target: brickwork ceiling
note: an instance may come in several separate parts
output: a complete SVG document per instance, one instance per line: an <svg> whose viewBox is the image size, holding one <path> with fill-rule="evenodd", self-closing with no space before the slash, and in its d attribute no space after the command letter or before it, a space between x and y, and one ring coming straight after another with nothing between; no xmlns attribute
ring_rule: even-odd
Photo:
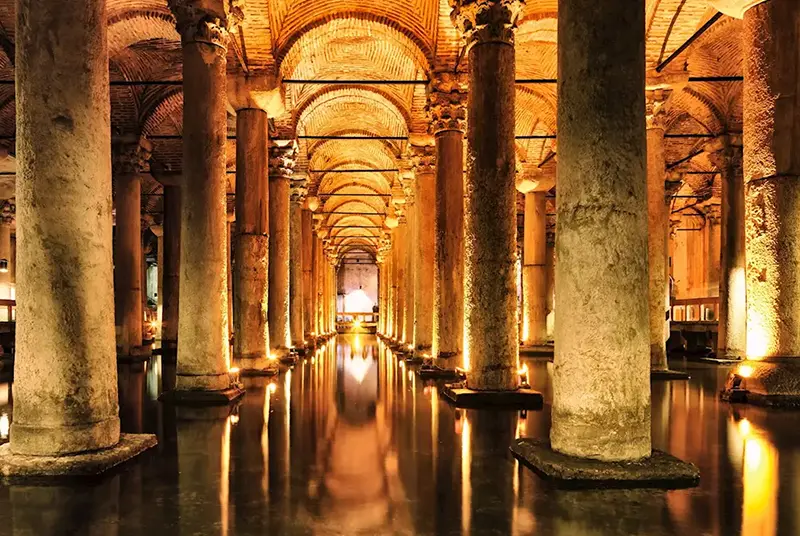
<svg viewBox="0 0 800 536"><path fill-rule="evenodd" d="M401 140L300 140L297 170L309 174L311 192L322 196L336 192L354 195L322 199L324 208L357 206L381 213L388 211L388 197L357 195L401 192L400 172L330 173L342 169L405 169L409 143L405 138L422 139L427 130L426 84L335 84L313 83L322 80L389 81L426 81L437 71L467 70L460 39L450 19L449 0L250 0L244 1L245 20L233 33L228 52L229 72L265 73L286 80L303 80L311 82L285 84L285 113L273 119L273 136L392 136ZM741 131L741 82L686 82L687 76L737 76L742 75L741 22L725 15L659 74L654 70L716 13L709 0L646 0L646 56L652 84L681 79L666 106L668 134L712 134ZM166 0L108 0L108 35L111 81L175 82L179 84L112 86L112 128L116 135L147 135L154 143L152 161L164 169L180 170L182 109L180 40ZM516 114L518 141L519 171L554 170L557 141L540 137L556 134L556 87L553 83L518 84ZM517 79L555 79L557 75L557 0L527 0L516 34ZM14 0L0 0L0 78L13 81ZM0 85L0 135L12 153L15 130L13 85ZM702 145L702 139L670 138L667 142L667 161L678 161ZM229 139L229 169L235 169L235 139ZM355 224L365 224L374 217L346 217ZM230 133L235 135L235 121L229 117Z"/></svg>

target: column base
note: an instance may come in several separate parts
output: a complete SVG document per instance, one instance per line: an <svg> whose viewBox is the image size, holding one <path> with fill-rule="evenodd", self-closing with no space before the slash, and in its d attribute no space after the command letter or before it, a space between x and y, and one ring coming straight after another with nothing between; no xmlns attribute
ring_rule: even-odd
<svg viewBox="0 0 800 536"><path fill-rule="evenodd" d="M467 376L454 368L425 364L417 372L419 377L424 380L464 380Z"/></svg>
<svg viewBox="0 0 800 536"><path fill-rule="evenodd" d="M118 354L117 359L118 363L133 363L146 362L152 357L153 353L151 346L140 346L131 348L129 355L124 355Z"/></svg>
<svg viewBox="0 0 800 536"><path fill-rule="evenodd" d="M239 374L243 377L269 377L277 375L279 372L278 366L268 366L263 368L240 368Z"/></svg>
<svg viewBox="0 0 800 536"><path fill-rule="evenodd" d="M568 456L552 450L549 440L528 438L522 438L514 441L510 449L514 457L545 480L553 482L557 487L585 489L600 488L643 488L682 489L698 486L700 479L699 469L694 465L657 450L653 450L651 457L638 461L622 462L607 462Z"/></svg>
<svg viewBox="0 0 800 536"><path fill-rule="evenodd" d="M70 476L93 476L101 474L133 458L148 449L157 445L156 436L151 434L121 434L119 442L110 448L80 454L64 456L35 456L13 454L9 443L0 447L0 476L12 479Z"/></svg>
<svg viewBox="0 0 800 536"><path fill-rule="evenodd" d="M540 357L552 359L554 358L554 344L540 343L542 344L524 344L520 346L519 352L520 356L533 357Z"/></svg>
<svg viewBox="0 0 800 536"><path fill-rule="evenodd" d="M660 370L655 370L651 369L651 380L661 381L680 380L686 380L690 379L690 375L686 372L668 369Z"/></svg>
<svg viewBox="0 0 800 536"><path fill-rule="evenodd" d="M223 406L233 404L244 396L245 391L241 385L235 384L224 390L173 390L164 392L158 399L162 402L175 405L196 406Z"/></svg>
<svg viewBox="0 0 800 536"><path fill-rule="evenodd" d="M506 408L539 410L543 408L543 397L540 392L522 388L516 390L506 391L473 390L465 387L463 383L453 383L444 386L442 393L449 402L460 408Z"/></svg>
<svg viewBox="0 0 800 536"><path fill-rule="evenodd" d="M742 361L734 371L730 373L724 389L721 394L723 400L771 407L800 408L800 358L775 358L768 361Z"/></svg>

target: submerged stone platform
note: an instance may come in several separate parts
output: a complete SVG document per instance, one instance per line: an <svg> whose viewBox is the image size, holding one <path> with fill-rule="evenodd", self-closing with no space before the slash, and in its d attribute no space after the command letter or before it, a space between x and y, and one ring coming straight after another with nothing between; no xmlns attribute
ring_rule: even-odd
<svg viewBox="0 0 800 536"><path fill-rule="evenodd" d="M686 380L690 379L690 374L686 372L668 369L669 370L651 370L651 380Z"/></svg>
<svg viewBox="0 0 800 536"><path fill-rule="evenodd" d="M465 376L454 369L445 369L438 367L424 365L416 371L421 379L444 380L456 380L463 379Z"/></svg>
<svg viewBox="0 0 800 536"><path fill-rule="evenodd" d="M729 375L725 388L722 392L722 398L731 402L740 402L769 407L788 408L800 408L800 363L796 362L797 358L775 358L767 360L759 361L752 360L744 361Z"/></svg>
<svg viewBox="0 0 800 536"><path fill-rule="evenodd" d="M546 480L551 481L558 487L583 489L598 488L647 488L678 489L694 487L700 483L700 470L694 465L657 450L653 450L651 457L640 461L630 462L606 462L595 460L572 457L553 451L547 439L522 438L514 441L510 449L515 458Z"/></svg>
<svg viewBox="0 0 800 536"><path fill-rule="evenodd" d="M127 461L148 449L157 445L156 436L151 434L121 434L119 443L111 448L74 455L54 457L48 456L33 456L14 454L11 450L10 444L0 445L0 477L14 479L68 476L95 476L103 473Z"/></svg>
<svg viewBox="0 0 800 536"><path fill-rule="evenodd" d="M466 408L505 408L528 409L543 409L543 397L540 392L523 388L512 391L489 391L469 389L460 382L443 386L442 394L457 407Z"/></svg>
<svg viewBox="0 0 800 536"><path fill-rule="evenodd" d="M215 391L205 390L172 390L164 392L159 398L160 401L177 405L208 406L228 405L238 400L244 396L245 390L239 385L227 389Z"/></svg>
<svg viewBox="0 0 800 536"><path fill-rule="evenodd" d="M269 367L271 368L257 369L240 369L239 375L243 377L269 377L277 375L279 373L279 369L276 367Z"/></svg>

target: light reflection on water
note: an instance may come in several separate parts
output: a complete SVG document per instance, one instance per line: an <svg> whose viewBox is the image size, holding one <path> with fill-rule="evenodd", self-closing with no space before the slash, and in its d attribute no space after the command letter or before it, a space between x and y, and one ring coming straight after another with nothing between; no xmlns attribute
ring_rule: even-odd
<svg viewBox="0 0 800 536"><path fill-rule="evenodd" d="M446 404L433 383L425 382L372 336L340 337L277 378L245 378L248 394L236 409L177 411L156 401L159 393L174 381L174 366L156 357L145 367L120 366L120 408L124 431L158 433L160 444L157 451L91 487L6 488L0 492L0 534L8 526L35 534L100 531L110 523L118 534L156 533L166 525L197 534L509 534L646 534L779 535L800 533L800 414L725 404L717 398L726 376L725 367L695 366L692 381L653 383L652 426L654 446L699 465L703 476L699 489L674 491L560 491L552 489L508 456L507 447L516 436L548 437L549 403L539 412L457 410ZM550 399L552 363L527 359L532 385ZM0 384L0 441L12 417L13 400L8 382ZM31 514L31 508L44 496L59 520Z"/></svg>

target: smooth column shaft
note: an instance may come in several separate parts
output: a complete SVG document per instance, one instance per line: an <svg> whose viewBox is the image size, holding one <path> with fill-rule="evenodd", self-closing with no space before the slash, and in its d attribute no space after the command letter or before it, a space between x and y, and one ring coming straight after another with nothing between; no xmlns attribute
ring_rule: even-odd
<svg viewBox="0 0 800 536"><path fill-rule="evenodd" d="M101 0L71 0L67 9L62 3L21 0L16 4L17 164L16 200L18 281L13 423L11 427L11 451L28 455L63 455L111 447L119 441L118 399L114 323L110 114L106 19L106 3Z"/></svg>
<svg viewBox="0 0 800 536"><path fill-rule="evenodd" d="M302 220L302 265L303 309L303 324L304 338L307 338L309 334L315 331L313 324L313 287L312 282L313 252L313 224L312 213L309 209L304 209L301 216Z"/></svg>
<svg viewBox="0 0 800 536"><path fill-rule="evenodd" d="M468 384L471 389L500 390L517 389L518 338L516 286L517 281L516 256L515 123L515 52L513 44L497 42L475 44L469 51L470 78L468 102L467 167L465 192L464 257L465 350L468 361Z"/></svg>
<svg viewBox="0 0 800 536"><path fill-rule="evenodd" d="M651 370L668 370L666 344L668 336L666 313L668 309L668 234L669 223L668 206L665 199L666 195L665 184L664 127L657 125L647 129L647 192L648 214L648 252L649 274L649 325Z"/></svg>
<svg viewBox="0 0 800 536"><path fill-rule="evenodd" d="M289 179L282 177L271 177L269 181L269 282L268 303L269 339L272 352L279 358L287 353L291 343L289 319L290 302L289 297L289 259L290 253L289 230Z"/></svg>
<svg viewBox="0 0 800 536"><path fill-rule="evenodd" d="M116 176L116 235L114 257L115 308L117 343L121 355L131 355L131 350L142 345L143 331L143 320L141 278L142 256L141 216L141 179L139 175L124 173Z"/></svg>
<svg viewBox="0 0 800 536"><path fill-rule="evenodd" d="M522 281L522 342L526 345L544 344L547 340L547 326L546 322L547 308L546 251L546 201L545 192L533 192L525 194Z"/></svg>
<svg viewBox="0 0 800 536"><path fill-rule="evenodd" d="M302 216L303 210L299 202L291 202L290 227L290 326L291 344L296 348L302 348L304 344L303 314L303 249Z"/></svg>
<svg viewBox="0 0 800 536"><path fill-rule="evenodd" d="M433 336L435 261L436 237L435 233L436 215L436 175L432 173L418 173L416 178L415 211L414 226L416 239L414 264L416 272L414 276L414 296L413 300L414 314L414 352L417 357L430 357L432 352Z"/></svg>
<svg viewBox="0 0 800 536"><path fill-rule="evenodd" d="M436 154L435 233L434 328L433 355L438 358L446 358L460 354L463 339L463 311L464 206L463 145L463 133L457 130L439 132L436 137Z"/></svg>
<svg viewBox="0 0 800 536"><path fill-rule="evenodd" d="M560 0L558 27L558 114L559 150L557 199L556 286L555 351L551 443L554 450L568 455L609 461L641 459L650 455L650 379L648 305L648 239L647 234L644 23L644 2L597 2L593 0Z"/></svg>
<svg viewBox="0 0 800 536"><path fill-rule="evenodd" d="M268 367L269 340L267 307L268 303L269 200L268 173L268 117L265 111L257 109L241 109L237 114L236 219L233 284L234 355L237 366L244 370L260 370Z"/></svg>
<svg viewBox="0 0 800 536"><path fill-rule="evenodd" d="M177 348L179 308L180 274L181 200L181 186L164 186L164 219L163 230L164 258L162 284L163 292L162 327L162 348Z"/></svg>
<svg viewBox="0 0 800 536"><path fill-rule="evenodd" d="M184 108L183 113L183 164L184 178L181 202L182 211L179 337L176 390L220 390L229 388L228 290L226 172L226 64L225 49L208 43L183 41Z"/></svg>

